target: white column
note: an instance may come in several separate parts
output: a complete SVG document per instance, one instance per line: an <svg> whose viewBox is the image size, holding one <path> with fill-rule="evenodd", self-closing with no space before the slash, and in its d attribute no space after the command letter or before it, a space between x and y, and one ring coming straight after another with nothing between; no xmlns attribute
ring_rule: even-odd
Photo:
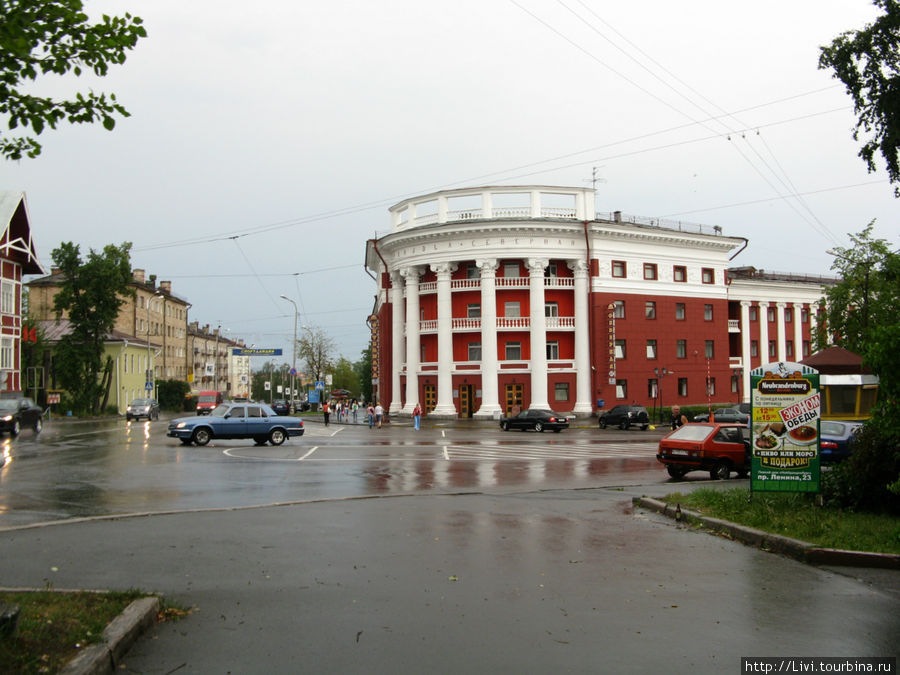
<svg viewBox="0 0 900 675"><path fill-rule="evenodd" d="M768 349L769 336L768 329L768 311L769 303L765 302L759 302L759 319L760 329L759 344L761 364L768 364L771 360Z"/></svg>
<svg viewBox="0 0 900 675"><path fill-rule="evenodd" d="M591 394L591 368L589 348L589 312L588 289L588 266L586 260L573 260L566 264L574 272L575 353L576 381L575 404L573 411L576 414L588 414L592 413Z"/></svg>
<svg viewBox="0 0 900 675"><path fill-rule="evenodd" d="M740 320L741 334L741 352L742 364L741 387L741 402L749 401L750 381L750 373L752 366L752 360L750 351L751 339L749 315L749 311L751 303L747 301L740 302L741 310L741 316Z"/></svg>
<svg viewBox="0 0 900 675"><path fill-rule="evenodd" d="M778 302L776 305L776 320L777 334L776 338L777 348L776 352L778 361L782 362L786 361L785 312L786 303Z"/></svg>
<svg viewBox="0 0 900 675"><path fill-rule="evenodd" d="M529 269L530 340L531 388L530 408L550 408L548 400L548 368L546 354L546 325L544 291L544 277L545 269L550 262L546 259L530 258L527 262Z"/></svg>
<svg viewBox="0 0 900 675"><path fill-rule="evenodd" d="M481 311L482 397L481 407L472 416L478 418L491 418L496 413L501 413L502 409L499 402L498 370L497 318L496 295L496 274L499 264L496 259L476 260L476 265L481 273Z"/></svg>
<svg viewBox="0 0 900 675"><path fill-rule="evenodd" d="M405 402L402 409L402 413L411 415L415 405L418 401L418 376L420 357L420 321L419 284L420 268L413 266L399 270L405 279L406 287L406 344L407 348L406 369L406 383Z"/></svg>
<svg viewBox="0 0 900 675"><path fill-rule="evenodd" d="M801 320L803 307L803 303L793 303L793 329L794 327L793 342L794 352L793 359L795 362L799 362L803 359L802 346L802 324Z"/></svg>
<svg viewBox="0 0 900 675"><path fill-rule="evenodd" d="M392 311L391 372L391 400L388 409L390 413L398 413L401 408L401 392L400 377L403 361L404 334L403 329L404 315L402 278L398 271L393 271L390 276L391 281L390 298Z"/></svg>
<svg viewBox="0 0 900 675"><path fill-rule="evenodd" d="M445 262L431 265L431 270L437 273L438 380L436 408L431 413L435 415L447 415L455 417L457 413L452 394L453 352L451 288L451 273L457 269L456 263Z"/></svg>

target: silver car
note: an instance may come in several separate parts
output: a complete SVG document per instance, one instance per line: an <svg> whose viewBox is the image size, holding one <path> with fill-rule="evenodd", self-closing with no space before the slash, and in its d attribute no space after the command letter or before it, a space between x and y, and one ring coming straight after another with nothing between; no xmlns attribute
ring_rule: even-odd
<svg viewBox="0 0 900 675"><path fill-rule="evenodd" d="M148 420L158 420L160 411L159 405L157 399L134 399L126 408L126 420L130 421L134 419L146 418Z"/></svg>

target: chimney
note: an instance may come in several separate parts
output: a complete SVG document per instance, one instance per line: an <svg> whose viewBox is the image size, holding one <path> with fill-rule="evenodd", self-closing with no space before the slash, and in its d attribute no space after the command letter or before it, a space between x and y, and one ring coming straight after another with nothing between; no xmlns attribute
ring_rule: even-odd
<svg viewBox="0 0 900 675"><path fill-rule="evenodd" d="M614 211L613 214L613 222L617 223L621 223L622 221L621 215L621 211Z"/></svg>
<svg viewBox="0 0 900 675"><path fill-rule="evenodd" d="M171 281L159 281L159 289L171 295Z"/></svg>
<svg viewBox="0 0 900 675"><path fill-rule="evenodd" d="M153 274L152 274L150 275L149 276L149 285L153 288L155 288L157 275Z"/></svg>
<svg viewBox="0 0 900 675"><path fill-rule="evenodd" d="M132 272L134 281L140 284L145 284L145 269L134 269Z"/></svg>

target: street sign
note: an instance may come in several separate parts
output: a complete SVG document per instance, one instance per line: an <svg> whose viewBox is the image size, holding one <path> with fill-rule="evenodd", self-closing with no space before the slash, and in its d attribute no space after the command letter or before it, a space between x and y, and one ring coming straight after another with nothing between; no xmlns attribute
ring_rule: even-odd
<svg viewBox="0 0 900 675"><path fill-rule="evenodd" d="M257 355L274 356L278 356L282 355L282 348L232 348L232 355L239 356L253 356Z"/></svg>
<svg viewBox="0 0 900 675"><path fill-rule="evenodd" d="M316 381L315 385L315 389L321 391L325 390L325 382L323 381Z"/></svg>
<svg viewBox="0 0 900 675"><path fill-rule="evenodd" d="M295 377L297 374L297 369L292 367L289 371L289 374L293 377Z"/></svg>
<svg viewBox="0 0 900 675"><path fill-rule="evenodd" d="M145 389L148 391L152 391L154 387L154 383L152 382L146 382L145 385Z"/></svg>

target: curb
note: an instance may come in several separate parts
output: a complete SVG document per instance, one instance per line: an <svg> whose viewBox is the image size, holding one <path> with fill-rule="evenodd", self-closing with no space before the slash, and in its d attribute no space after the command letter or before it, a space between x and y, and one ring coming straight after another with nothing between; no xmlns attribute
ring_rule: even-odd
<svg viewBox="0 0 900 675"><path fill-rule="evenodd" d="M145 597L134 601L105 628L102 637L102 642L89 646L59 671L61 675L96 675L114 673L125 654L139 636L148 628L155 624L160 604L159 597Z"/></svg>
<svg viewBox="0 0 900 675"><path fill-rule="evenodd" d="M659 500L646 497L632 497L633 505L653 511L670 518L725 535L737 541L767 551L779 553L808 564L892 569L900 570L900 555L824 548L807 542L771 533L710 517L682 508L679 504L674 507Z"/></svg>

